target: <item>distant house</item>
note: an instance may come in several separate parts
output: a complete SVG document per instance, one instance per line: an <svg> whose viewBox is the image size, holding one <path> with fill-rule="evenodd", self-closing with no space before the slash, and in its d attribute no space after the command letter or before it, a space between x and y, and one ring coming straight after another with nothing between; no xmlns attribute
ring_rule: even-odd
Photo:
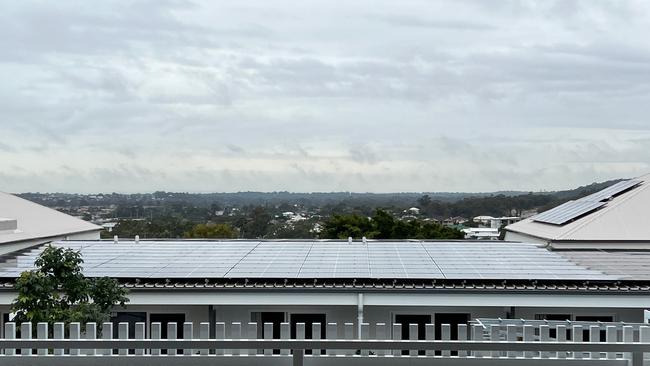
<svg viewBox="0 0 650 366"><path fill-rule="evenodd" d="M0 255L15 251L49 241L67 239L88 240L99 239L102 227L93 224L73 217L57 211L7 193L0 192Z"/></svg>
<svg viewBox="0 0 650 366"><path fill-rule="evenodd" d="M556 249L584 248L599 249L650 249L650 174L639 178L623 181L601 191L575 201L570 201L555 208L506 227L506 240L531 242L546 245Z"/></svg>
<svg viewBox="0 0 650 366"><path fill-rule="evenodd" d="M499 228L466 228L461 230L465 234L465 239L480 240L499 240Z"/></svg>

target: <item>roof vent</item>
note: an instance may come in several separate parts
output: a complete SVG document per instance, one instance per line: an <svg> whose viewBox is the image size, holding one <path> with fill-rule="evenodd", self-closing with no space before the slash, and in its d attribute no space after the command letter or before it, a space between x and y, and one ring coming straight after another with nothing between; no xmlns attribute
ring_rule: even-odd
<svg viewBox="0 0 650 366"><path fill-rule="evenodd" d="M348 237L348 244L352 244L353 242L353 238L352 237Z"/></svg>

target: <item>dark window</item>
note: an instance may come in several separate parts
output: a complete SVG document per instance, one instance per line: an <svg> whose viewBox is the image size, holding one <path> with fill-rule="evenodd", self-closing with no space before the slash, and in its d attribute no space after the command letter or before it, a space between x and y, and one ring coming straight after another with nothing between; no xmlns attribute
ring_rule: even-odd
<svg viewBox="0 0 650 366"><path fill-rule="evenodd" d="M264 324L269 323L273 323L272 330L272 339L281 339L281 323L285 321L285 312L264 312L260 313L258 329L260 329L259 335L262 339L264 335ZM274 349L273 352L275 354L280 354L280 349Z"/></svg>
<svg viewBox="0 0 650 366"><path fill-rule="evenodd" d="M185 314L169 313L171 314L150 314L150 323L161 323L161 339L167 339L167 325L170 323L177 323L177 338L180 339L184 338L184 333L183 324L185 321ZM162 349L161 351L162 355L167 353L167 349ZM182 349L178 349L177 353L182 353Z"/></svg>
<svg viewBox="0 0 650 366"><path fill-rule="evenodd" d="M613 316L576 316L575 321L598 322L613 322ZM590 329L583 329L583 341L590 341ZM602 329L600 332L600 342L606 342L606 330Z"/></svg>
<svg viewBox="0 0 650 366"><path fill-rule="evenodd" d="M326 314L291 314L291 319L290 323L291 329L291 338L294 339L296 338L296 323L305 323L305 339L313 339L312 329L312 325L316 323L320 323L321 329L320 336L322 340L326 338ZM306 350L305 354L311 354L311 350Z"/></svg>
<svg viewBox="0 0 650 366"><path fill-rule="evenodd" d="M395 324L401 324L401 339L408 340L410 336L410 324L417 324L417 331L418 333L416 339L420 340L424 340L426 335L425 330L426 329L425 325L431 323L431 315L395 315ZM407 350L402 350L402 355L408 355L409 351ZM417 354L423 355L426 353L420 349Z"/></svg>
<svg viewBox="0 0 650 366"><path fill-rule="evenodd" d="M128 322L128 338L133 339L135 338L135 324L139 322L146 322L146 312L118 312L112 314L110 322L113 322L113 337L118 339L119 335L119 323L124 322Z"/></svg>

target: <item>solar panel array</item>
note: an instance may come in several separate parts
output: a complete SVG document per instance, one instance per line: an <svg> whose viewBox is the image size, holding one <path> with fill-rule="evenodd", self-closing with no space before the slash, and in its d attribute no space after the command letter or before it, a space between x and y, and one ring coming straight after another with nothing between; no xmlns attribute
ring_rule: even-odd
<svg viewBox="0 0 650 366"><path fill-rule="evenodd" d="M88 276L101 277L153 279L190 278L306 278L448 279L611 279L599 272L586 269L572 263L562 256L531 244L517 243L475 242L370 242L366 245L360 243L308 241L300 242L270 242L248 241L215 242L205 241L163 241L157 242L141 241L140 243L128 242L58 242L53 245L80 250L84 259L84 273ZM0 265L0 277L17 277L22 271L32 269L36 258L43 249L39 248Z"/></svg>
<svg viewBox="0 0 650 366"><path fill-rule="evenodd" d="M618 195L634 188L643 182L639 180L622 181L600 191L575 201L570 201L533 217L532 220L539 222L557 225L563 225L575 219L592 212L606 205L607 201Z"/></svg>
<svg viewBox="0 0 650 366"><path fill-rule="evenodd" d="M579 201L570 201L533 217L534 221L558 225L562 225L574 219L606 205L606 202L599 202L583 201L577 200Z"/></svg>

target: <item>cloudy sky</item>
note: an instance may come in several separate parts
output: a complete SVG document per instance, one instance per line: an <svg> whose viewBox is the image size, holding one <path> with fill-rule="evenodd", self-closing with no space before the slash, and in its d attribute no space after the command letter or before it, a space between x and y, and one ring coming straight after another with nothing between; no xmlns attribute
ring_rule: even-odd
<svg viewBox="0 0 650 366"><path fill-rule="evenodd" d="M112 1L3 1L0 27L0 190L14 192L36 191L95 192L288 190L293 191L471 191L560 189L613 178L638 176L650 170L650 1L507 1L460 0L446 1L220 1L162 0L113 2Z"/></svg>

